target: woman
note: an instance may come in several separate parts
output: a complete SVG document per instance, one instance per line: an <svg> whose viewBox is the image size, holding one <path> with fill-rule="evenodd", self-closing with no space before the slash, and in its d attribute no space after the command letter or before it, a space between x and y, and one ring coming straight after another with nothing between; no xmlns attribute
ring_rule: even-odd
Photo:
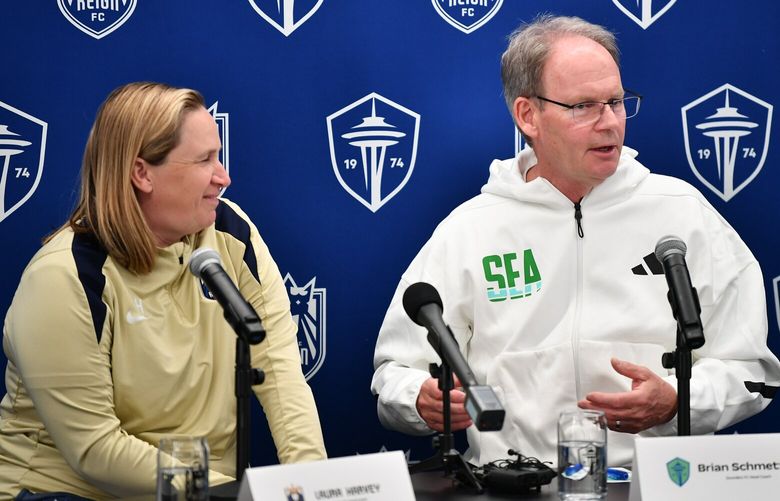
<svg viewBox="0 0 780 501"><path fill-rule="evenodd" d="M221 308L186 267L192 251L203 245L219 251L226 271L262 319L268 338L252 348L252 365L265 371L265 382L253 388L265 411L281 463L325 458L325 449L313 396L302 375L294 325L281 275L254 225L236 205L217 196L231 181L217 157L221 146L217 127L198 92L154 83L132 83L115 90L101 106L85 148L79 204L67 222L47 240L25 270L5 321L3 346L7 359L7 394L0 405L0 497L16 497L22 492L44 493L63 492L96 500L155 492L157 443L167 434L206 436L210 447L210 483L217 484L231 480L235 470L235 400L233 390L235 336L223 318Z"/></svg>

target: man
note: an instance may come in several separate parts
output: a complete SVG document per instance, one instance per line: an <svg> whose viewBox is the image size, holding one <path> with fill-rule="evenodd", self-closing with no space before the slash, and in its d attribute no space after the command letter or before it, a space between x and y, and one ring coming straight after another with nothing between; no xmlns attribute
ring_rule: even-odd
<svg viewBox="0 0 780 501"><path fill-rule="evenodd" d="M636 275L632 273L664 235L677 235L687 244L690 273L700 297L706 344L695 352L691 385L692 433L710 433L763 410L780 378L780 363L766 346L766 311L762 276L757 262L736 233L694 188L676 179L651 174L635 159L637 152L623 146L626 119L638 113L640 98L622 87L614 34L577 18L543 16L514 32L501 63L506 101L518 127L532 149L522 150L515 159L493 162L483 193L455 209L441 224L402 277L378 336L372 391L378 395L378 414L384 425L407 433L423 434L442 429L441 393L426 367L439 359L427 342L424 329L411 323L400 303L407 286L420 281L434 285L443 299L444 315L479 382L493 386L508 412L501 432L477 432L465 411L463 391L452 390L453 430L468 428L469 460L480 465L506 456L510 447L545 461L556 461L556 418L562 410L576 407L604 410L610 428L608 463L620 466L631 462L634 433L648 436L676 434L676 377L661 365L662 354L675 348L677 327L666 298L667 285L662 275Z"/></svg>

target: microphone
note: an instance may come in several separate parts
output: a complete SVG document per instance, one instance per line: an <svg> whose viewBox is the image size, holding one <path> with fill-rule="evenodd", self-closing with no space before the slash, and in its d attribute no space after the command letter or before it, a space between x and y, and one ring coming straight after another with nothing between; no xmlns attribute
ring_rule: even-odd
<svg viewBox="0 0 780 501"><path fill-rule="evenodd" d="M479 431L496 431L502 428L505 415L505 411L491 387L486 385L479 385L474 375L459 349L457 342L449 327L445 324L442 316L443 310L441 299L436 289L428 283L418 282L408 287L404 293L403 304L405 311L414 322L428 329L428 340L443 360L451 366L464 388L467 396L465 406L467 412Z"/></svg>
<svg viewBox="0 0 780 501"><path fill-rule="evenodd" d="M700 315L701 309L696 289L692 285L685 258L687 248L684 242L676 236L664 236L656 243L655 254L658 260L662 263L669 290L667 297L672 308L673 316L677 321L679 330L682 334L688 348L695 349L704 345L705 341Z"/></svg>
<svg viewBox="0 0 780 501"><path fill-rule="evenodd" d="M250 344L259 344L265 337L265 331L259 317L251 305L247 302L223 268L219 254L211 248L202 247L197 249L192 253L188 265L190 272L202 281L223 309L224 317L239 337Z"/></svg>

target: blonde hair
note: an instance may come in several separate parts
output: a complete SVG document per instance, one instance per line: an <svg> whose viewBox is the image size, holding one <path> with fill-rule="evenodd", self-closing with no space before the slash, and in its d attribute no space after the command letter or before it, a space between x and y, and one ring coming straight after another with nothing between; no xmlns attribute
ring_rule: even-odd
<svg viewBox="0 0 780 501"><path fill-rule="evenodd" d="M99 109L85 148L81 173L81 191L78 203L69 219L57 232L70 227L77 233L92 233L114 260L132 272L144 275L152 270L156 253L155 239L142 213L131 179L133 166L138 157L155 166L164 162L169 152L178 144L181 125L185 113L205 106L203 98L197 91L149 82L136 82L117 88L109 95Z"/></svg>

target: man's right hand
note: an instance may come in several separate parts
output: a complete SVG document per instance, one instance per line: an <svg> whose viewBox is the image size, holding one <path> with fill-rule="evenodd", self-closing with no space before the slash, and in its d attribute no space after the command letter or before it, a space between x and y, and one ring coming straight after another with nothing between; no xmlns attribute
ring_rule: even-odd
<svg viewBox="0 0 780 501"><path fill-rule="evenodd" d="M418 412L429 427L436 431L443 432L443 393L438 387L438 380L433 378L428 378L422 385L417 398L416 407ZM450 391L451 407L451 430L456 431L464 429L472 425L472 422L465 409L464 403L467 395L459 389L455 389ZM455 385L458 388L460 384L456 376L454 377Z"/></svg>

